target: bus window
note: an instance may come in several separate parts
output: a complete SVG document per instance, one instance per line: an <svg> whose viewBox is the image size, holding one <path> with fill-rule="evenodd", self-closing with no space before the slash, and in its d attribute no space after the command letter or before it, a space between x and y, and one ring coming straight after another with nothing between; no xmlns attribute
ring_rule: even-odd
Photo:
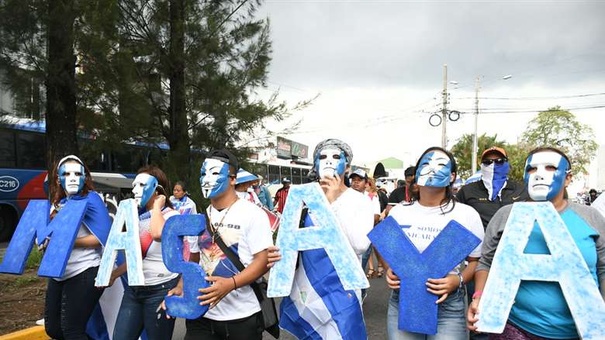
<svg viewBox="0 0 605 340"><path fill-rule="evenodd" d="M291 167L287 166L282 166L281 169L281 178L282 178L286 177L291 179L292 177L292 171Z"/></svg>
<svg viewBox="0 0 605 340"><path fill-rule="evenodd" d="M280 170L278 165L268 165L269 170L268 183L280 183Z"/></svg>
<svg viewBox="0 0 605 340"><path fill-rule="evenodd" d="M310 169L304 168L302 168L301 171L302 183L308 183L309 181L308 176Z"/></svg>
<svg viewBox="0 0 605 340"><path fill-rule="evenodd" d="M302 184L301 171L303 169L299 168L292 168L292 176L291 174L292 180L292 184Z"/></svg>
<svg viewBox="0 0 605 340"><path fill-rule="evenodd" d="M32 169L42 169L46 167L45 160L45 152L46 148L45 146L44 135L39 134L21 133L17 133L17 144L18 166L19 168Z"/></svg>
<svg viewBox="0 0 605 340"><path fill-rule="evenodd" d="M0 167L4 167L9 168L16 167L16 161L15 138L14 138L15 134L9 131L0 130Z"/></svg>

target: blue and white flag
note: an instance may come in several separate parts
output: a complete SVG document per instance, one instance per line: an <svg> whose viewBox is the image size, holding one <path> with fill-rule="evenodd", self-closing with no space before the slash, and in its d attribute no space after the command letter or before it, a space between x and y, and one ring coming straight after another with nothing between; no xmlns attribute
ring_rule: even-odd
<svg viewBox="0 0 605 340"><path fill-rule="evenodd" d="M290 295L282 300L280 308L280 327L300 339L368 339L361 305L358 294L355 290L345 290L342 285L335 269L325 250L321 249L315 249L300 252L299 261ZM308 214L305 219L305 227L314 225Z"/></svg>

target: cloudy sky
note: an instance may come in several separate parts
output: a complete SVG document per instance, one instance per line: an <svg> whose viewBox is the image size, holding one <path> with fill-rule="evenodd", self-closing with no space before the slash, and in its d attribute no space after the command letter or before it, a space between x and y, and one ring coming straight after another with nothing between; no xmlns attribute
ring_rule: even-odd
<svg viewBox="0 0 605 340"><path fill-rule="evenodd" d="M431 127L429 117L443 108L444 64L447 64L448 109L462 112L459 121L446 123L449 148L462 134L474 132L475 84L479 78L479 101L478 132L497 136L513 144L537 112L558 105L573 112L582 123L591 124L600 144L605 144L605 124L597 124L599 117L605 117L605 19L605 2L592 1L349 1L273 0L265 2L258 16L269 18L273 43L273 59L270 71L268 92L280 90L279 98L292 104L319 95L309 108L295 113L289 121L267 126L279 130L300 119L302 123L298 132L283 136L313 147L320 140L331 137L342 139L351 145L355 154L354 163L367 164L393 155L409 165L427 147L441 144L442 126Z"/></svg>

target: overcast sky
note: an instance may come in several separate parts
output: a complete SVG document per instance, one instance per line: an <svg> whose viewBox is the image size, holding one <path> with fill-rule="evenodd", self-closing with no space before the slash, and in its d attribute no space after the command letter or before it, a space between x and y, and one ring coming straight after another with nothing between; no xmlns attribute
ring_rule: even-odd
<svg viewBox="0 0 605 340"><path fill-rule="evenodd" d="M474 132L474 110L475 78L480 78L478 133L496 134L512 144L537 112L556 105L569 109L583 122L592 125L600 143L605 145L605 127L601 130L596 119L605 114L605 108L585 109L605 105L605 4L601 1L370 1L265 1L259 13L260 18L266 17L270 19L273 52L269 78L269 91L280 90L280 98L290 103L320 95L309 108L297 113L288 122L268 125L277 130L297 119L304 119L298 133L283 136L308 145L311 150L322 139L332 137L340 138L352 145L357 163L369 163L391 156L403 159L407 166L427 147L441 144L442 128L429 126L430 114L441 111L444 74L444 63L448 65L449 109L464 112L459 120L447 123L448 147L452 146L462 134ZM512 74L508 81L501 78Z"/></svg>

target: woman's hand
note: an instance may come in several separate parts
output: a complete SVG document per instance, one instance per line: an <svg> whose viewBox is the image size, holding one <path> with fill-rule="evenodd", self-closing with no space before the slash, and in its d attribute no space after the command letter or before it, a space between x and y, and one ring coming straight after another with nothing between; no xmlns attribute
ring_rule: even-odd
<svg viewBox="0 0 605 340"><path fill-rule="evenodd" d="M268 262L267 264L267 268L272 268L275 264L277 261L281 260L281 255L279 252L279 248L275 246L269 246L267 249L267 258Z"/></svg>
<svg viewBox="0 0 605 340"><path fill-rule="evenodd" d="M470 331L475 332L477 332L477 328L476 323L479 319L478 317L479 313L478 304L479 306L480 297L477 297L472 299L471 303L469 305L467 312L467 327Z"/></svg>
<svg viewBox="0 0 605 340"><path fill-rule="evenodd" d="M440 296L436 303L438 304L444 301L448 297L450 293L454 291L459 287L460 283L460 279L458 275L450 274L445 277L438 279L428 279L426 284L428 292Z"/></svg>
<svg viewBox="0 0 605 340"><path fill-rule="evenodd" d="M231 277L227 278L216 276L209 276L204 279L211 283L211 286L198 290L202 294L198 298L198 300L202 300L201 305L210 305L209 308L213 308L229 293L236 288L234 285L234 279Z"/></svg>
<svg viewBox="0 0 605 340"><path fill-rule="evenodd" d="M164 208L166 201L166 197L167 196L159 194L161 195L157 195L154 201L153 206L154 209L159 209L160 211Z"/></svg>
<svg viewBox="0 0 605 340"><path fill-rule="evenodd" d="M400 280L397 275L393 272L391 268L388 268L386 272L386 281L390 289L399 289L400 287Z"/></svg>
<svg viewBox="0 0 605 340"><path fill-rule="evenodd" d="M183 295L183 283L182 276L176 286L168 291L166 297L173 296L177 296L182 297ZM167 308L165 302L165 298L160 305L158 309L161 309L165 311L166 317L168 319L172 318L171 317L168 313L166 313Z"/></svg>

